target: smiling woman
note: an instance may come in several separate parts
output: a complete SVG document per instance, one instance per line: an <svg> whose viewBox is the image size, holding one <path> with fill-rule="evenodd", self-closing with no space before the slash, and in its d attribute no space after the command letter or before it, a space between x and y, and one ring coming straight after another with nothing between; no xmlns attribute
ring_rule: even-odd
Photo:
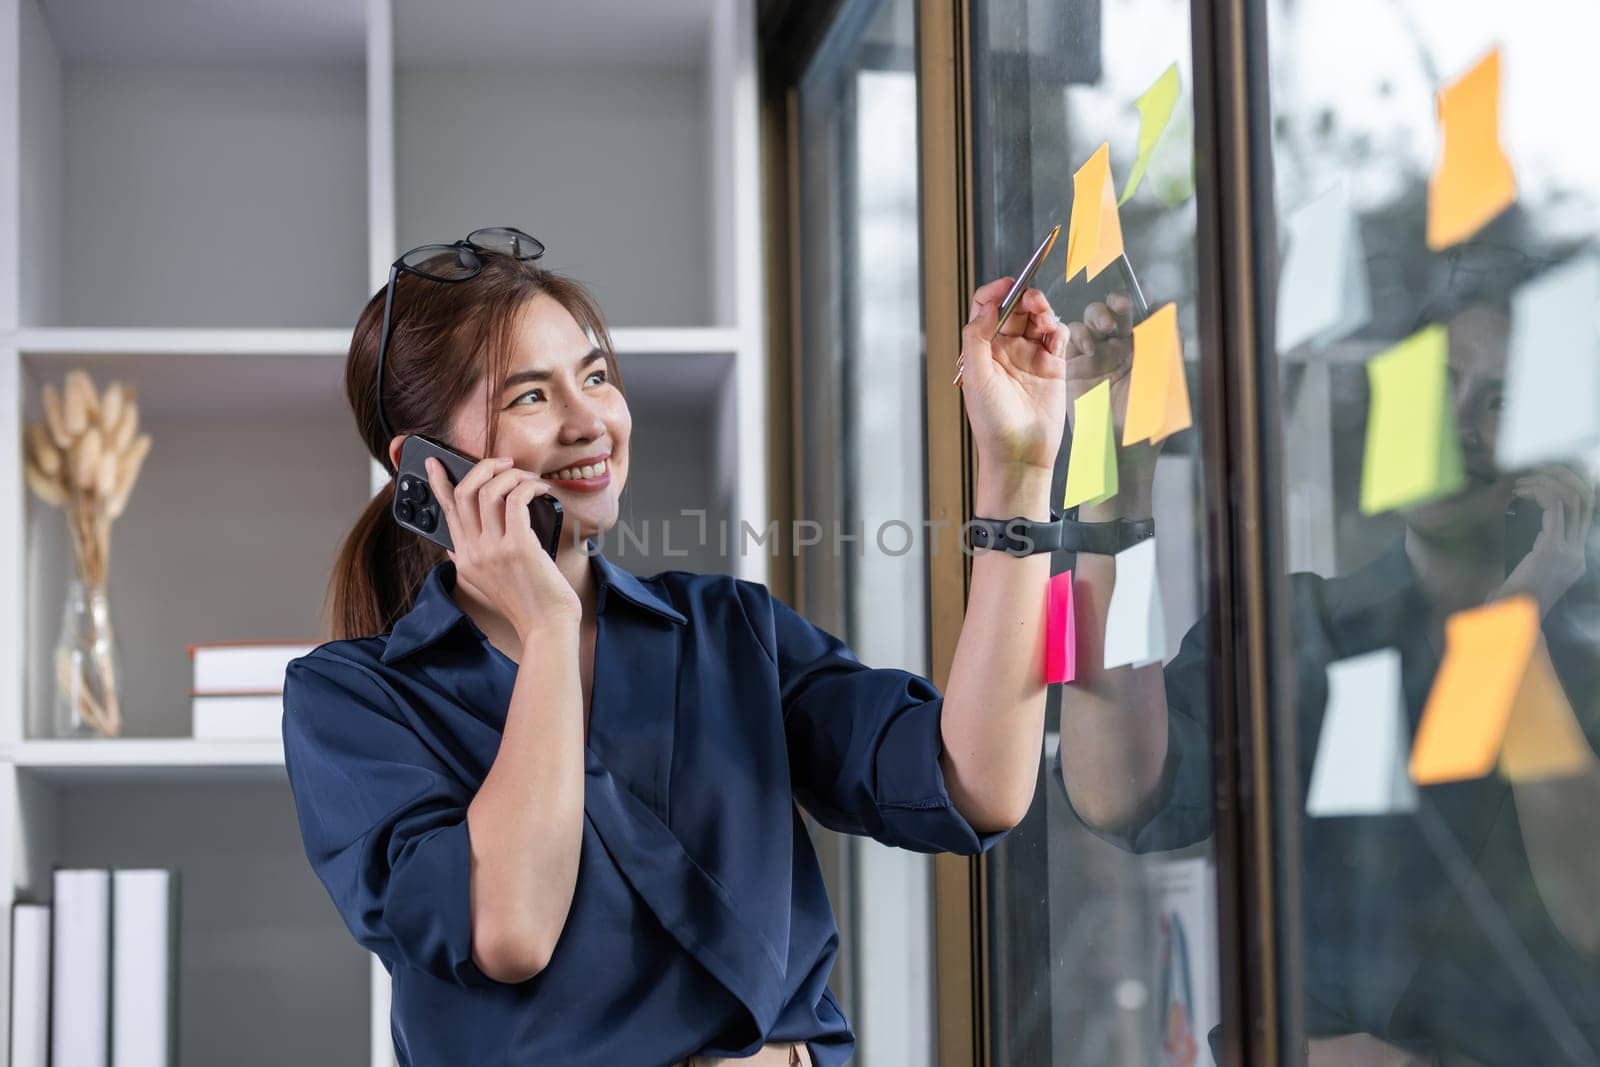
<svg viewBox="0 0 1600 1067"><path fill-rule="evenodd" d="M408 435L425 435L477 460L456 482L432 456L426 474L450 536L447 552L391 521L392 487L380 492L347 538L333 582L337 637L289 664L284 684L283 751L306 855L356 940L381 958L392 978L392 1027L401 1064L751 1063L843 1065L854 1049L853 1031L827 985L839 951L838 929L800 808L830 829L921 852L981 853L1019 821L1030 797L1044 720L1037 633L1044 561L996 553L974 565L973 595L947 697L926 678L902 669L866 667L849 647L750 580L678 570L637 578L598 551L629 478L633 422L608 333L596 304L577 283L542 269L501 229L405 258L360 316L350 351L346 389L364 441L393 470ZM978 505L988 514L1045 514L1042 466L1060 443L1062 327L1035 289L997 334L995 305L1009 278L976 291L966 332L966 400L980 449ZM552 557L528 524L529 502L548 492L563 506L564 535Z"/></svg>
<svg viewBox="0 0 1600 1067"><path fill-rule="evenodd" d="M357 321L346 369L346 394L368 449L393 473L397 460L397 437L384 426L434 437L475 458L498 454L501 426L526 425L525 411L549 409L551 384L559 372L548 364L561 357L560 375L599 373L626 417L622 376L605 321L593 297L575 281L511 256L483 255L481 272L467 284L441 284L425 276L398 272L394 284L375 294ZM443 551L425 539L411 536L391 522L392 482L371 501L347 537L336 564L331 596L332 634L339 639L379 632L404 613L424 576L445 558ZM557 445L565 454L547 451L518 467L561 474L550 465L591 461L598 450ZM379 346L384 347L383 407L373 386ZM383 346L384 308L392 290L394 329ZM563 488L588 491L592 486L581 483ZM616 479L613 503L626 477ZM536 382L541 389L519 388ZM567 494L557 494L566 508Z"/></svg>

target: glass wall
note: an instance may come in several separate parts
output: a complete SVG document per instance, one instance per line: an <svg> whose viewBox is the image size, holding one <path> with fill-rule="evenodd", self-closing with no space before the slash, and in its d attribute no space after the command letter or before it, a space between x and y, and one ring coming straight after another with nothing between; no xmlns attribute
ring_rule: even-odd
<svg viewBox="0 0 1600 1067"><path fill-rule="evenodd" d="M975 183L979 281L1016 273L1043 236L1058 223L1063 235L1036 282L1078 340L1067 361L1073 412L1087 412L1108 391L1116 476L1076 512L1082 522L1154 519L1154 547L1141 543L1118 555L1061 552L1051 570L1073 572L1077 674L1070 684L1051 686L1042 777L1032 812L986 864L991 1060L1004 1065L1189 1065L1213 1063L1210 1038L1220 1013L1206 701L1210 670L1204 647L1200 447L1184 415L1199 402L1190 44L1187 0L1116 0L1088 4L1032 0L990 0L971 4ZM1174 360L1165 395L1172 402L1144 432L1126 433L1134 347ZM1094 452L1073 440L1081 424L1075 415L1056 469L1055 503L1068 504L1068 471ZM1102 253L1068 279L1069 225L1085 234L1092 219ZM1114 256L1104 208L1119 201L1121 257Z"/></svg>
<svg viewBox="0 0 1600 1067"><path fill-rule="evenodd" d="M1591 747L1600 737L1600 580L1593 520L1600 427L1600 147L1577 117L1600 20L1594 3L1406 0L1276 0L1267 4L1272 128L1258 132L1273 157L1279 260L1276 310L1286 469L1286 550L1293 702L1276 713L1292 719L1298 748L1291 781L1299 813L1303 1014L1310 1064L1600 1064L1600 782Z"/></svg>
<svg viewBox="0 0 1600 1067"><path fill-rule="evenodd" d="M922 535L924 439L915 3L911 0L856 0L843 5L798 83L798 104L801 420L801 535L812 542L800 555L802 606L811 620L842 637L865 663L928 674L927 541ZM835 860L832 894L844 941L839 978L859 1041L856 1061L866 1067L919 1067L932 1061L931 859L864 838L841 838L813 826L814 835Z"/></svg>

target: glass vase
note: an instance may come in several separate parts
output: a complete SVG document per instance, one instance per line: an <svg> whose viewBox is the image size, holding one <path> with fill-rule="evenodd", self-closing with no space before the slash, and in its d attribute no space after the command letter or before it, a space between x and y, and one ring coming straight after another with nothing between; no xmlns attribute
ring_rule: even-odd
<svg viewBox="0 0 1600 1067"><path fill-rule="evenodd" d="M55 693L52 727L54 736L62 738L116 737L122 733L119 696L120 654L111 622L107 595L104 583L89 583L75 576L70 583L54 657Z"/></svg>

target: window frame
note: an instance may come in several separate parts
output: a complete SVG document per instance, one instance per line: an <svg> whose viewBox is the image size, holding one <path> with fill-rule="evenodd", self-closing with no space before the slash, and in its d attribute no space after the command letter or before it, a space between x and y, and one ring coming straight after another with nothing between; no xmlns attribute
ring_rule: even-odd
<svg viewBox="0 0 1600 1067"><path fill-rule="evenodd" d="M1289 798L1296 797L1293 722L1269 712L1286 704L1292 671L1285 600L1281 422L1272 336L1275 250L1267 81L1249 74L1267 69L1265 0L1191 0L1195 156L1209 163L1196 169L1202 389L1195 414L1203 434L1202 497L1208 528L1204 601L1219 669L1211 671L1212 742L1223 1058L1228 1066L1300 1062L1298 867L1273 858L1298 855L1298 823ZM973 508L976 456L958 392L948 385L977 265L978 210L973 153L973 26L969 0L919 0L917 39L927 493L927 519L954 531ZM759 0L772 372L772 513L783 530L798 513L804 458L794 439L804 402L798 370L798 77L843 6L842 0ZM934 946L938 1062L946 1067L987 1067L991 1064L988 902L989 858L941 855L935 859ZM929 558L930 678L945 688L968 597L972 561L963 553L942 552ZM798 557L786 552L773 573L773 589L796 593L805 587Z"/></svg>

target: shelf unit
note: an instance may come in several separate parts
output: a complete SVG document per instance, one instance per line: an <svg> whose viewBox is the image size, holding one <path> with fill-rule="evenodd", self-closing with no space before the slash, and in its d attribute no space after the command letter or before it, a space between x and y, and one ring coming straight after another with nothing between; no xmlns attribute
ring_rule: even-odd
<svg viewBox="0 0 1600 1067"><path fill-rule="evenodd" d="M182 872L179 1062L390 1064L387 973L353 941L304 860L278 744L202 742L189 737L187 643L206 640L319 640L322 603L337 545L384 477L354 434L342 383L351 326L400 249L496 224L520 225L546 240L550 265L590 284L612 324L637 442L622 520L685 534L705 522L766 529L766 450L754 0L460 0L306 0L198 5L177 0L0 0L0 415L0 480L14 488L0 525L0 564L12 589L0 626L0 900L47 899L52 865L176 865ZM130 505L114 529L110 597L123 663L124 738L100 741L51 740L49 663L71 564L61 516L21 490L21 424L40 419L39 387L74 368L135 385L154 446ZM759 550L722 552L711 543L607 551L630 571L716 570L766 582L767 559ZM0 967L0 1018L7 1018L9 967ZM0 960L9 960L9 922L0 923Z"/></svg>

